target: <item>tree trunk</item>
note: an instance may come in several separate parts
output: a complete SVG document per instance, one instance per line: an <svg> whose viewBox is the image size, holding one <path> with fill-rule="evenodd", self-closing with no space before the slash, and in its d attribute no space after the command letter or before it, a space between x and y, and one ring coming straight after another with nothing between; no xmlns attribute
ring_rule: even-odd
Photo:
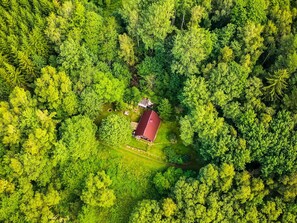
<svg viewBox="0 0 297 223"><path fill-rule="evenodd" d="M176 12L175 10L174 16L171 22L171 25L174 26L176 17Z"/></svg>
<svg viewBox="0 0 297 223"><path fill-rule="evenodd" d="M183 28L185 16L185 13L183 13L182 21L181 26L181 31Z"/></svg>

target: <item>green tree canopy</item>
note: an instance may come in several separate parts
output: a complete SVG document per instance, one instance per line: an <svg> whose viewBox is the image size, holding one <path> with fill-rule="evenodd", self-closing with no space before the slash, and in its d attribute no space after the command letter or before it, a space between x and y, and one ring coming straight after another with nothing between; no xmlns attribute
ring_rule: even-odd
<svg viewBox="0 0 297 223"><path fill-rule="evenodd" d="M99 128L99 136L100 140L106 144L112 146L116 146L123 145L129 142L130 138L132 135L132 131L129 120L125 117L121 115L112 114L103 120Z"/></svg>
<svg viewBox="0 0 297 223"><path fill-rule="evenodd" d="M49 111L56 112L58 117L69 116L73 115L77 112L78 102L75 94L72 90L72 84L69 77L63 72L56 72L56 69L52 67L46 67L42 69L42 73L41 77L36 80L35 85L35 93L40 106L49 110Z"/></svg>
<svg viewBox="0 0 297 223"><path fill-rule="evenodd" d="M207 59L210 54L212 50L212 45L213 45L211 36L210 32L204 29L199 27L194 26L189 28L189 30L183 31L178 32L176 36L175 35L174 45L172 49L172 53L174 58L172 65L172 71L184 75L191 75L199 72L202 62Z"/></svg>
<svg viewBox="0 0 297 223"><path fill-rule="evenodd" d="M90 157L94 152L97 148L98 144L95 136L97 128L89 118L85 116L79 115L80 116L75 116L64 121L59 129L60 140L58 144L57 143L56 159L61 160L63 163L69 159L75 161L79 159L84 160Z"/></svg>
<svg viewBox="0 0 297 223"><path fill-rule="evenodd" d="M83 190L81 198L86 205L101 207L109 207L113 205L115 201L116 198L112 189L109 188L112 183L112 182L108 175L106 175L104 171L100 172L96 173L98 174L91 174L87 177L85 189Z"/></svg>

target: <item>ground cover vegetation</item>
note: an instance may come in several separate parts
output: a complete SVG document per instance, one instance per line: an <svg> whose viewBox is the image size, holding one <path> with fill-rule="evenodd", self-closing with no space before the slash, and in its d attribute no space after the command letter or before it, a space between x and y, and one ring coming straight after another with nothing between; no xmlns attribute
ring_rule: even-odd
<svg viewBox="0 0 297 223"><path fill-rule="evenodd" d="M297 4L294 0L82 0L0 0L0 222L109 222L113 223L122 222L280 222L293 223L297 220ZM152 143L139 141L132 137L131 121L136 122L144 111L136 106L142 98L150 98L162 120L156 141Z"/></svg>

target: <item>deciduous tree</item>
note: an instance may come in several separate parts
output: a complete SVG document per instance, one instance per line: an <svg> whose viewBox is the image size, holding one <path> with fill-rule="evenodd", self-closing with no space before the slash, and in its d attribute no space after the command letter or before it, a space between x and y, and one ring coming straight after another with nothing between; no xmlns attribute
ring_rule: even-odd
<svg viewBox="0 0 297 223"><path fill-rule="evenodd" d="M112 182L108 175L106 175L104 171L94 174L90 174L86 180L86 184L85 188L82 193L81 198L87 205L98 207L109 207L113 205L115 201L116 198L112 189L109 188L112 183Z"/></svg>
<svg viewBox="0 0 297 223"><path fill-rule="evenodd" d="M99 138L106 144L112 146L117 146L126 144L129 141L132 134L130 123L126 117L119 115L113 114L111 115L110 115L105 119L102 122L99 129Z"/></svg>

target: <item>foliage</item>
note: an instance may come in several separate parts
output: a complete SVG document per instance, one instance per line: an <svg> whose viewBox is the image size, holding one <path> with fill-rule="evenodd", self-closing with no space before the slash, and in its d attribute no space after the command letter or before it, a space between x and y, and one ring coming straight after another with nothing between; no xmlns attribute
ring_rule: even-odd
<svg viewBox="0 0 297 223"><path fill-rule="evenodd" d="M184 157L185 156L176 153L176 152L173 148L169 147L165 147L167 148L164 148L164 152L166 156L167 160L170 163L181 164L185 161L183 159Z"/></svg>
<svg viewBox="0 0 297 223"><path fill-rule="evenodd" d="M289 75L286 70L278 70L272 75L268 78L267 77L267 81L269 85L264 88L268 93L268 98L269 96L271 100L275 100L283 95L283 90L285 90L287 85L286 82L286 81L289 77Z"/></svg>
<svg viewBox="0 0 297 223"><path fill-rule="evenodd" d="M158 112L160 116L161 119L165 121L166 119L167 121L171 119L172 115L172 110L173 110L171 105L168 99L167 100L166 98L161 100L159 105L158 106Z"/></svg>
<svg viewBox="0 0 297 223"><path fill-rule="evenodd" d="M132 132L130 125L130 122L124 116L118 115L112 114L114 115L110 115L105 119L102 122L99 129L99 136L100 140L106 144L111 146L115 146L127 144L130 139Z"/></svg>
<svg viewBox="0 0 297 223"><path fill-rule="evenodd" d="M286 202L281 200L282 195L278 194L277 197L269 198L269 187L273 185L267 183L260 178L256 178L250 175L247 171L239 172L234 171L233 166L224 163L220 167L210 164L201 169L197 178L189 178L181 177L171 189L170 197L166 198L162 201L150 200L144 200L137 205L131 215L130 222L144 221L149 222L159 222L163 220L170 222L174 220L194 222L201 221L206 222L219 221L228 222L235 219L241 222L248 221L256 221L260 218L268 221L285 220L285 216L281 214L283 209L293 207L294 204L290 201ZM272 183L278 188L277 183Z"/></svg>
<svg viewBox="0 0 297 223"><path fill-rule="evenodd" d="M101 106L105 103L112 102L121 102L123 97L124 91L124 83L117 79L112 77L110 73L105 74L102 72L93 71L95 72L92 75L93 79L90 85L86 86L86 88L82 91L80 96L81 100L80 112L88 116L93 119L98 116L101 110Z"/></svg>
<svg viewBox="0 0 297 223"><path fill-rule="evenodd" d="M35 93L40 106L49 110L57 113L58 118L65 116L71 116L77 112L78 102L75 94L72 90L72 84L68 76L63 72L56 72L55 68L51 67L46 67L42 69L42 73L41 77L36 80L35 85Z"/></svg>
<svg viewBox="0 0 297 223"><path fill-rule="evenodd" d="M135 63L136 59L134 53L134 45L132 40L128 35L124 33L123 35L119 35L119 39L120 49L119 56L123 58L123 60L131 66L133 66Z"/></svg>
<svg viewBox="0 0 297 223"><path fill-rule="evenodd" d="M174 46L172 50L172 55L173 53L174 60L172 64L172 71L184 75L189 75L193 74L198 73L202 62L207 59L212 50L212 41L210 32L202 28L194 26L189 28L189 30L184 31L180 31L176 36L174 42Z"/></svg>
<svg viewBox="0 0 297 223"><path fill-rule="evenodd" d="M285 0L104 0L61 1L36 0L1 0L0 8L0 222L128 222L141 222L296 222L297 120L297 32L297 5L295 1ZM131 132L129 120L123 117L124 109L129 110L131 119L135 121L143 110L135 107L142 97L150 97L163 120L154 144L134 140L129 143ZM200 169L202 163L207 163L196 176L184 171L170 168L165 172L167 155L168 162L180 163L190 156L190 162L173 165L187 169ZM130 147L146 150L141 152ZM94 122L100 126L98 132ZM152 155L147 158L143 153Z"/></svg>
<svg viewBox="0 0 297 223"><path fill-rule="evenodd" d="M149 4L147 9L141 17L141 24L138 30L139 35L144 43L146 48L153 48L156 43L162 42L166 38L167 34L171 32L173 28L170 21L173 16L174 10L174 0L160 0L153 3L150 6Z"/></svg>
<svg viewBox="0 0 297 223"><path fill-rule="evenodd" d="M112 182L110 178L106 175L104 171L102 172L98 172L95 176L92 174L89 175L86 180L86 188L82 191L82 195L81 198L87 205L101 207L109 207L113 205L115 200L115 196L113 192L113 190L109 189L109 185L110 186Z"/></svg>
<svg viewBox="0 0 297 223"><path fill-rule="evenodd" d="M73 160L71 161L76 161L80 159L84 160L89 158L94 152L97 148L97 143L95 135L97 128L88 117L83 116L79 115L65 120L59 129L60 140L57 146L57 150L56 159L61 160L59 161L64 162L69 159Z"/></svg>

